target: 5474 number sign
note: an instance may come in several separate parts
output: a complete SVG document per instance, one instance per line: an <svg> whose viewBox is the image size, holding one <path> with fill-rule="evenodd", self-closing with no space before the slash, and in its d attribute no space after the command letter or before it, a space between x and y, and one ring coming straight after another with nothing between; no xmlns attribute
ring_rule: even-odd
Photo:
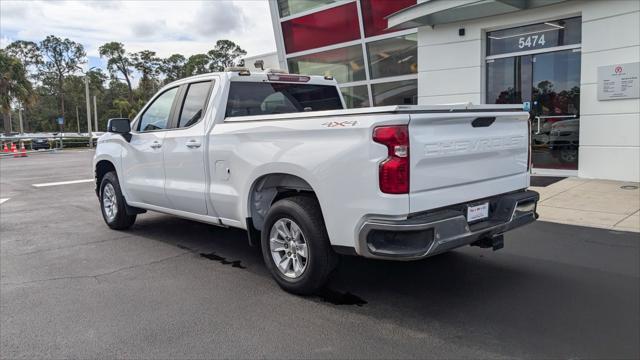
<svg viewBox="0 0 640 360"><path fill-rule="evenodd" d="M544 46L546 42L544 34L540 34L542 35L532 35L525 37L520 37L518 40L518 46L520 49L529 48L534 48L538 46Z"/></svg>

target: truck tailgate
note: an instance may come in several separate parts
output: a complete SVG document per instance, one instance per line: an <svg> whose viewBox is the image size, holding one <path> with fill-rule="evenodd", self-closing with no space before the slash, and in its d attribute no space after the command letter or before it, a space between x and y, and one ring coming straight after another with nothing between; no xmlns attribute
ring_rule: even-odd
<svg viewBox="0 0 640 360"><path fill-rule="evenodd" d="M409 125L410 147L410 212L413 213L475 200L528 187L529 183L528 158L528 114L523 112L474 112L470 113L412 113Z"/></svg>

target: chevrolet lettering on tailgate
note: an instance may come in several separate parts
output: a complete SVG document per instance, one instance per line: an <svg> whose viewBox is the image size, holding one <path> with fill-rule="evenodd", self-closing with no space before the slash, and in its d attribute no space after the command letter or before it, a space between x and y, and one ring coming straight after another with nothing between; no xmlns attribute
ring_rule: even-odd
<svg viewBox="0 0 640 360"><path fill-rule="evenodd" d="M520 148L526 140L526 137L517 135L519 136L498 137L471 139L459 139L436 142L425 144L424 149L425 156L452 155L500 150Z"/></svg>

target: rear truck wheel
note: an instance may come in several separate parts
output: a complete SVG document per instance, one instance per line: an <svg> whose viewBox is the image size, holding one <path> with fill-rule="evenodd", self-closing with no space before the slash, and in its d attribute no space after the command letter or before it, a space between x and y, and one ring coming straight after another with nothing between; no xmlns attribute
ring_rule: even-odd
<svg viewBox="0 0 640 360"><path fill-rule="evenodd" d="M137 215L128 215L126 211L126 204L120 188L116 172L112 171L104 175L100 185L100 202L103 218L106 224L111 228L117 230L123 230L129 228L134 224Z"/></svg>
<svg viewBox="0 0 640 360"><path fill-rule="evenodd" d="M324 286L329 276L335 267L337 255L332 250L317 200L309 196L296 196L277 201L270 209L265 219L264 227L261 233L261 246L265 264L280 287L289 292L301 295L310 295Z"/></svg>

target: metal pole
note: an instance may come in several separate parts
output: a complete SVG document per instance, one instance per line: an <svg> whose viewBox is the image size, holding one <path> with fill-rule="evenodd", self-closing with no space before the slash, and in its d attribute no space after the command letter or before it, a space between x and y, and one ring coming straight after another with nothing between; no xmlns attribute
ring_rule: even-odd
<svg viewBox="0 0 640 360"><path fill-rule="evenodd" d="M89 147L93 149L93 146L91 136L92 129L91 124L91 112L90 105L89 84L89 80L88 76L85 75L85 80L84 78L85 84L86 100L87 122L87 126L89 138Z"/></svg>
<svg viewBox="0 0 640 360"><path fill-rule="evenodd" d="M10 108L9 113L9 133L13 132L12 131L12 111Z"/></svg>
<svg viewBox="0 0 640 360"><path fill-rule="evenodd" d="M94 95L93 98L94 115L95 127L95 131L98 131L98 121L97 108L97 104L96 95Z"/></svg>
<svg viewBox="0 0 640 360"><path fill-rule="evenodd" d="M79 113L79 108L80 107L76 106L76 112L77 126L77 130L78 134L80 134L80 130Z"/></svg>
<svg viewBox="0 0 640 360"><path fill-rule="evenodd" d="M19 124L20 134L24 134L23 122L22 113L22 108L21 106L18 110L19 118Z"/></svg>

